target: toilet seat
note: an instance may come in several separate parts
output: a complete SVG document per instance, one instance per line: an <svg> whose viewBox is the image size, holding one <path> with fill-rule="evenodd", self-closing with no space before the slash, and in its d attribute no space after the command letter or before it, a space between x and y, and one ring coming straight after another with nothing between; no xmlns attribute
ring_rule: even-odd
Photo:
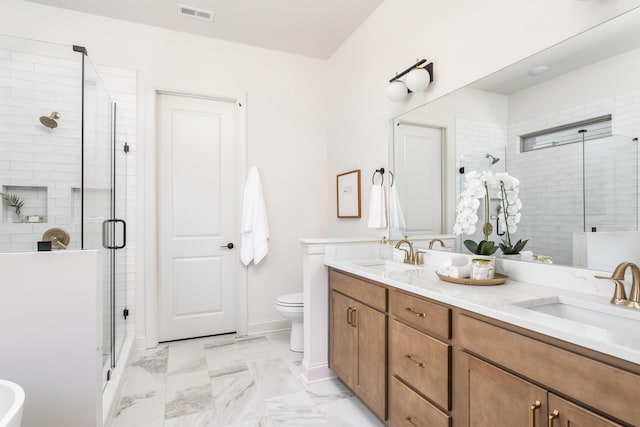
<svg viewBox="0 0 640 427"><path fill-rule="evenodd" d="M283 295L277 298L276 305L284 307L303 307L303 293L292 293L290 294Z"/></svg>

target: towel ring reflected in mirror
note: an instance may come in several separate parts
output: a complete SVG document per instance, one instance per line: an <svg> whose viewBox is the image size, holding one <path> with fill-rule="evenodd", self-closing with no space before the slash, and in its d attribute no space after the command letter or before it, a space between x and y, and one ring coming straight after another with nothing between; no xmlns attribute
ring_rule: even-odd
<svg viewBox="0 0 640 427"><path fill-rule="evenodd" d="M338 174L336 181L337 188L337 218L361 218L361 205L360 186L361 188L360 169Z"/></svg>

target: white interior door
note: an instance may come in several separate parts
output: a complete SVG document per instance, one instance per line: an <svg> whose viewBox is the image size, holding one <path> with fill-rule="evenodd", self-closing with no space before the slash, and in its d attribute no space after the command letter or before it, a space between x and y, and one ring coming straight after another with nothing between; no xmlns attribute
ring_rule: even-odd
<svg viewBox="0 0 640 427"><path fill-rule="evenodd" d="M227 248L228 243L234 244L238 234L236 222L236 198L239 191L235 188L237 141L237 106L235 102L182 95L160 93L157 98L158 140L158 193L159 321L159 340L164 341L232 332L236 331L236 309L237 259L236 248Z"/></svg>
<svg viewBox="0 0 640 427"><path fill-rule="evenodd" d="M438 234L442 232L442 226L443 174L442 169L443 159L444 133L443 129L424 125L403 123L399 123L396 127L394 142L394 167L395 181L407 225L406 234Z"/></svg>

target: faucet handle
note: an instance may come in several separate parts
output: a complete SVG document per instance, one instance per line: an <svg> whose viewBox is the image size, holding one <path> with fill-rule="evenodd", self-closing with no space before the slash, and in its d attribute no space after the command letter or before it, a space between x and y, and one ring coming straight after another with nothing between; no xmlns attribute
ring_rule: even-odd
<svg viewBox="0 0 640 427"><path fill-rule="evenodd" d="M625 290L624 285L622 280L616 278L616 275L613 276L615 277L596 276L594 278L599 279L609 280L615 283L615 288L614 295L611 300L611 303L618 305L627 305L629 301L628 301Z"/></svg>
<svg viewBox="0 0 640 427"><path fill-rule="evenodd" d="M415 265L419 265L424 264L424 259L423 255L427 253L426 252L421 250L416 250L414 256L414 263Z"/></svg>

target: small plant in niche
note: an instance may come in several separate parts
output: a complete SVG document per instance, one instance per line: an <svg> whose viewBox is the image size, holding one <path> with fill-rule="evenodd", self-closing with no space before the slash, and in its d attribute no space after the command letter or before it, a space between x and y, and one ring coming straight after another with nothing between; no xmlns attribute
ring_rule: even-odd
<svg viewBox="0 0 640 427"><path fill-rule="evenodd" d="M15 209L15 214L19 216L21 213L21 209L24 205L24 201L20 199L17 195L5 193L0 192L2 199L7 206Z"/></svg>

